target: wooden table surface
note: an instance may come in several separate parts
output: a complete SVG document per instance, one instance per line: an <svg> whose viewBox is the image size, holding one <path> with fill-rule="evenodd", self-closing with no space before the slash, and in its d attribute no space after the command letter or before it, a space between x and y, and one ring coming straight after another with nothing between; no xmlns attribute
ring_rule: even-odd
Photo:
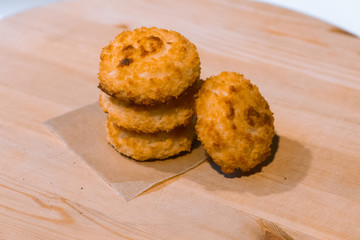
<svg viewBox="0 0 360 240"><path fill-rule="evenodd" d="M286 10L255 2L210 0L158 1L77 0L61 2L22 13L0 21L0 208L0 239L241 239L242 233L237 226L243 213L275 222L295 239L360 239L360 40L318 20ZM151 189L133 200L126 202L76 155L42 125L45 120L95 101L99 95L97 75L100 50L123 29L132 29L143 25L169 28L180 32L198 46L202 65L202 79L225 70L240 72L257 84L270 105L275 115L275 126L278 137L278 147L273 161L255 175L227 178L220 174L207 162L184 174Z"/></svg>

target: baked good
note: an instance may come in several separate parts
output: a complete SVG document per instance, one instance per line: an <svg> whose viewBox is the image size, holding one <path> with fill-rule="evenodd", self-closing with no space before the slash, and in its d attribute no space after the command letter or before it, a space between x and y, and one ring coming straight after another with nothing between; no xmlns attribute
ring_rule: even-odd
<svg viewBox="0 0 360 240"><path fill-rule="evenodd" d="M125 31L120 34L107 46L102 51L98 77L100 81L99 86L101 90L109 95L130 103L148 105L167 102L171 99L179 96L200 77L200 60L195 45L180 34L176 32L154 27L148 28L142 27L131 31Z"/></svg>
<svg viewBox="0 0 360 240"><path fill-rule="evenodd" d="M108 142L119 152L138 161L144 161L154 159L164 159L175 155L185 151L190 151L193 140L195 137L195 133L194 124L190 124L186 127L182 126L176 128L169 132L146 133L134 132L118 126L108 119L106 124L107 136Z"/></svg>
<svg viewBox="0 0 360 240"><path fill-rule="evenodd" d="M168 132L181 125L188 125L193 117L194 115L194 96L200 88L201 80L197 80L193 86L189 87L181 96L166 103L162 104L150 105L152 106L145 105L131 104L125 101L109 96L103 92L100 92L99 103L104 112L108 113L108 117L112 122L121 127L134 131L149 133L153 133L161 131L165 131Z"/></svg>
<svg viewBox="0 0 360 240"><path fill-rule="evenodd" d="M214 162L219 165L224 173L231 173L236 169L240 169L245 172L250 170L263 161L270 155L271 151L270 147L274 134L274 118L267 102L260 93L256 85L251 84L251 82L242 75L234 72L222 72L221 74L206 79L198 94L195 105L197 117L196 131L199 139Z"/></svg>

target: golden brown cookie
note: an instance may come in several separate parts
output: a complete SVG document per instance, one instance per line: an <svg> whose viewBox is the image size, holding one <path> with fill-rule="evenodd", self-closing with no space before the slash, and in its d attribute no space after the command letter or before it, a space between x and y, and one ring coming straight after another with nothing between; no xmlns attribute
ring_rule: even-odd
<svg viewBox="0 0 360 240"><path fill-rule="evenodd" d="M256 86L250 83L250 81L240 74L231 72L222 72L221 74L207 79L199 92L196 102L196 109L197 119L196 130L199 139L208 153L212 158L215 163L219 165L224 173L230 173L237 169L244 171L248 171L263 161L270 155L271 151L270 147L274 134L274 118L267 102L262 96Z"/></svg>
<svg viewBox="0 0 360 240"><path fill-rule="evenodd" d="M200 88L201 80L197 80L195 84L187 89L185 93L176 99L174 99L164 104L158 104L149 106L145 105L132 104L109 96L102 92L100 94L99 103L103 110L108 114L108 118L114 123L119 126L129 130L147 133L152 133L162 131L170 132L172 129L181 125L188 125L190 122L194 114L194 96Z"/></svg>
<svg viewBox="0 0 360 240"><path fill-rule="evenodd" d="M106 47L102 51L98 77L100 81L99 88L107 94L128 102L147 105L166 102L180 95L199 78L200 72L200 60L195 45L177 32L153 27L149 28L144 27L129 31L125 31L120 34Z"/></svg>
<svg viewBox="0 0 360 240"><path fill-rule="evenodd" d="M106 127L107 131L107 140L117 151L138 161L143 161L155 159L164 159L175 155L185 151L190 151L193 140L195 137L195 133L194 124L189 124L187 127L181 126L169 132L161 132L149 134L150 133L142 133L130 131L120 127L113 123L108 118Z"/></svg>

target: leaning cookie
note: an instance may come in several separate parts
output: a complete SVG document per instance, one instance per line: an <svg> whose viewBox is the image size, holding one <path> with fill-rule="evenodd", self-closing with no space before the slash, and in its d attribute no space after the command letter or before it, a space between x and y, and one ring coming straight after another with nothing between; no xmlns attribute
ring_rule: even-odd
<svg viewBox="0 0 360 240"><path fill-rule="evenodd" d="M217 76L211 77L206 80L198 94L196 102L196 109L197 119L196 129L198 136L204 147L215 163L219 165L224 173L230 173L237 169L244 171L248 171L263 161L270 155L271 151L270 147L274 134L274 118L267 102L260 93L257 87L251 83L240 74L228 72L224 72Z"/></svg>
<svg viewBox="0 0 360 240"><path fill-rule="evenodd" d="M190 123L187 127L181 126L169 132L161 132L149 134L130 131L120 127L113 123L108 118L106 126L108 142L119 152L138 161L143 161L155 159L165 159L185 151L190 151L192 143L195 137L195 132L194 125Z"/></svg>
<svg viewBox="0 0 360 240"><path fill-rule="evenodd" d="M121 127L134 131L148 133L153 133L161 131L165 131L168 132L181 125L188 125L193 117L194 113L194 96L198 91L202 81L198 79L193 86L189 87L183 95L164 104L150 105L152 106L134 104L130 104L121 100L112 97L102 92L100 94L99 103L104 112L108 113L108 117L112 122Z"/></svg>
<svg viewBox="0 0 360 240"><path fill-rule="evenodd" d="M177 32L153 27L149 28L143 27L130 31L125 31L120 34L106 47L102 51L98 77L100 81L99 88L104 92L116 98L132 103L148 105L166 102L180 95L199 78L200 72L200 60L195 45Z"/></svg>

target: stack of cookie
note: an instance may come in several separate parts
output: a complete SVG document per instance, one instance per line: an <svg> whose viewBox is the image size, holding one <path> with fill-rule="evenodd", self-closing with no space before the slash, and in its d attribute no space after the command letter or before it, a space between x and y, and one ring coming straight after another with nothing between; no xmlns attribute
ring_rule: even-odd
<svg viewBox="0 0 360 240"><path fill-rule="evenodd" d="M177 32L162 29L142 27L133 31L126 31L117 36L101 53L99 76L101 91L99 101L101 107L108 115L106 128L108 142L119 152L134 159L141 161L152 159L164 159L184 151L190 151L195 134L194 125L194 96L200 88L200 60L195 45Z"/></svg>

